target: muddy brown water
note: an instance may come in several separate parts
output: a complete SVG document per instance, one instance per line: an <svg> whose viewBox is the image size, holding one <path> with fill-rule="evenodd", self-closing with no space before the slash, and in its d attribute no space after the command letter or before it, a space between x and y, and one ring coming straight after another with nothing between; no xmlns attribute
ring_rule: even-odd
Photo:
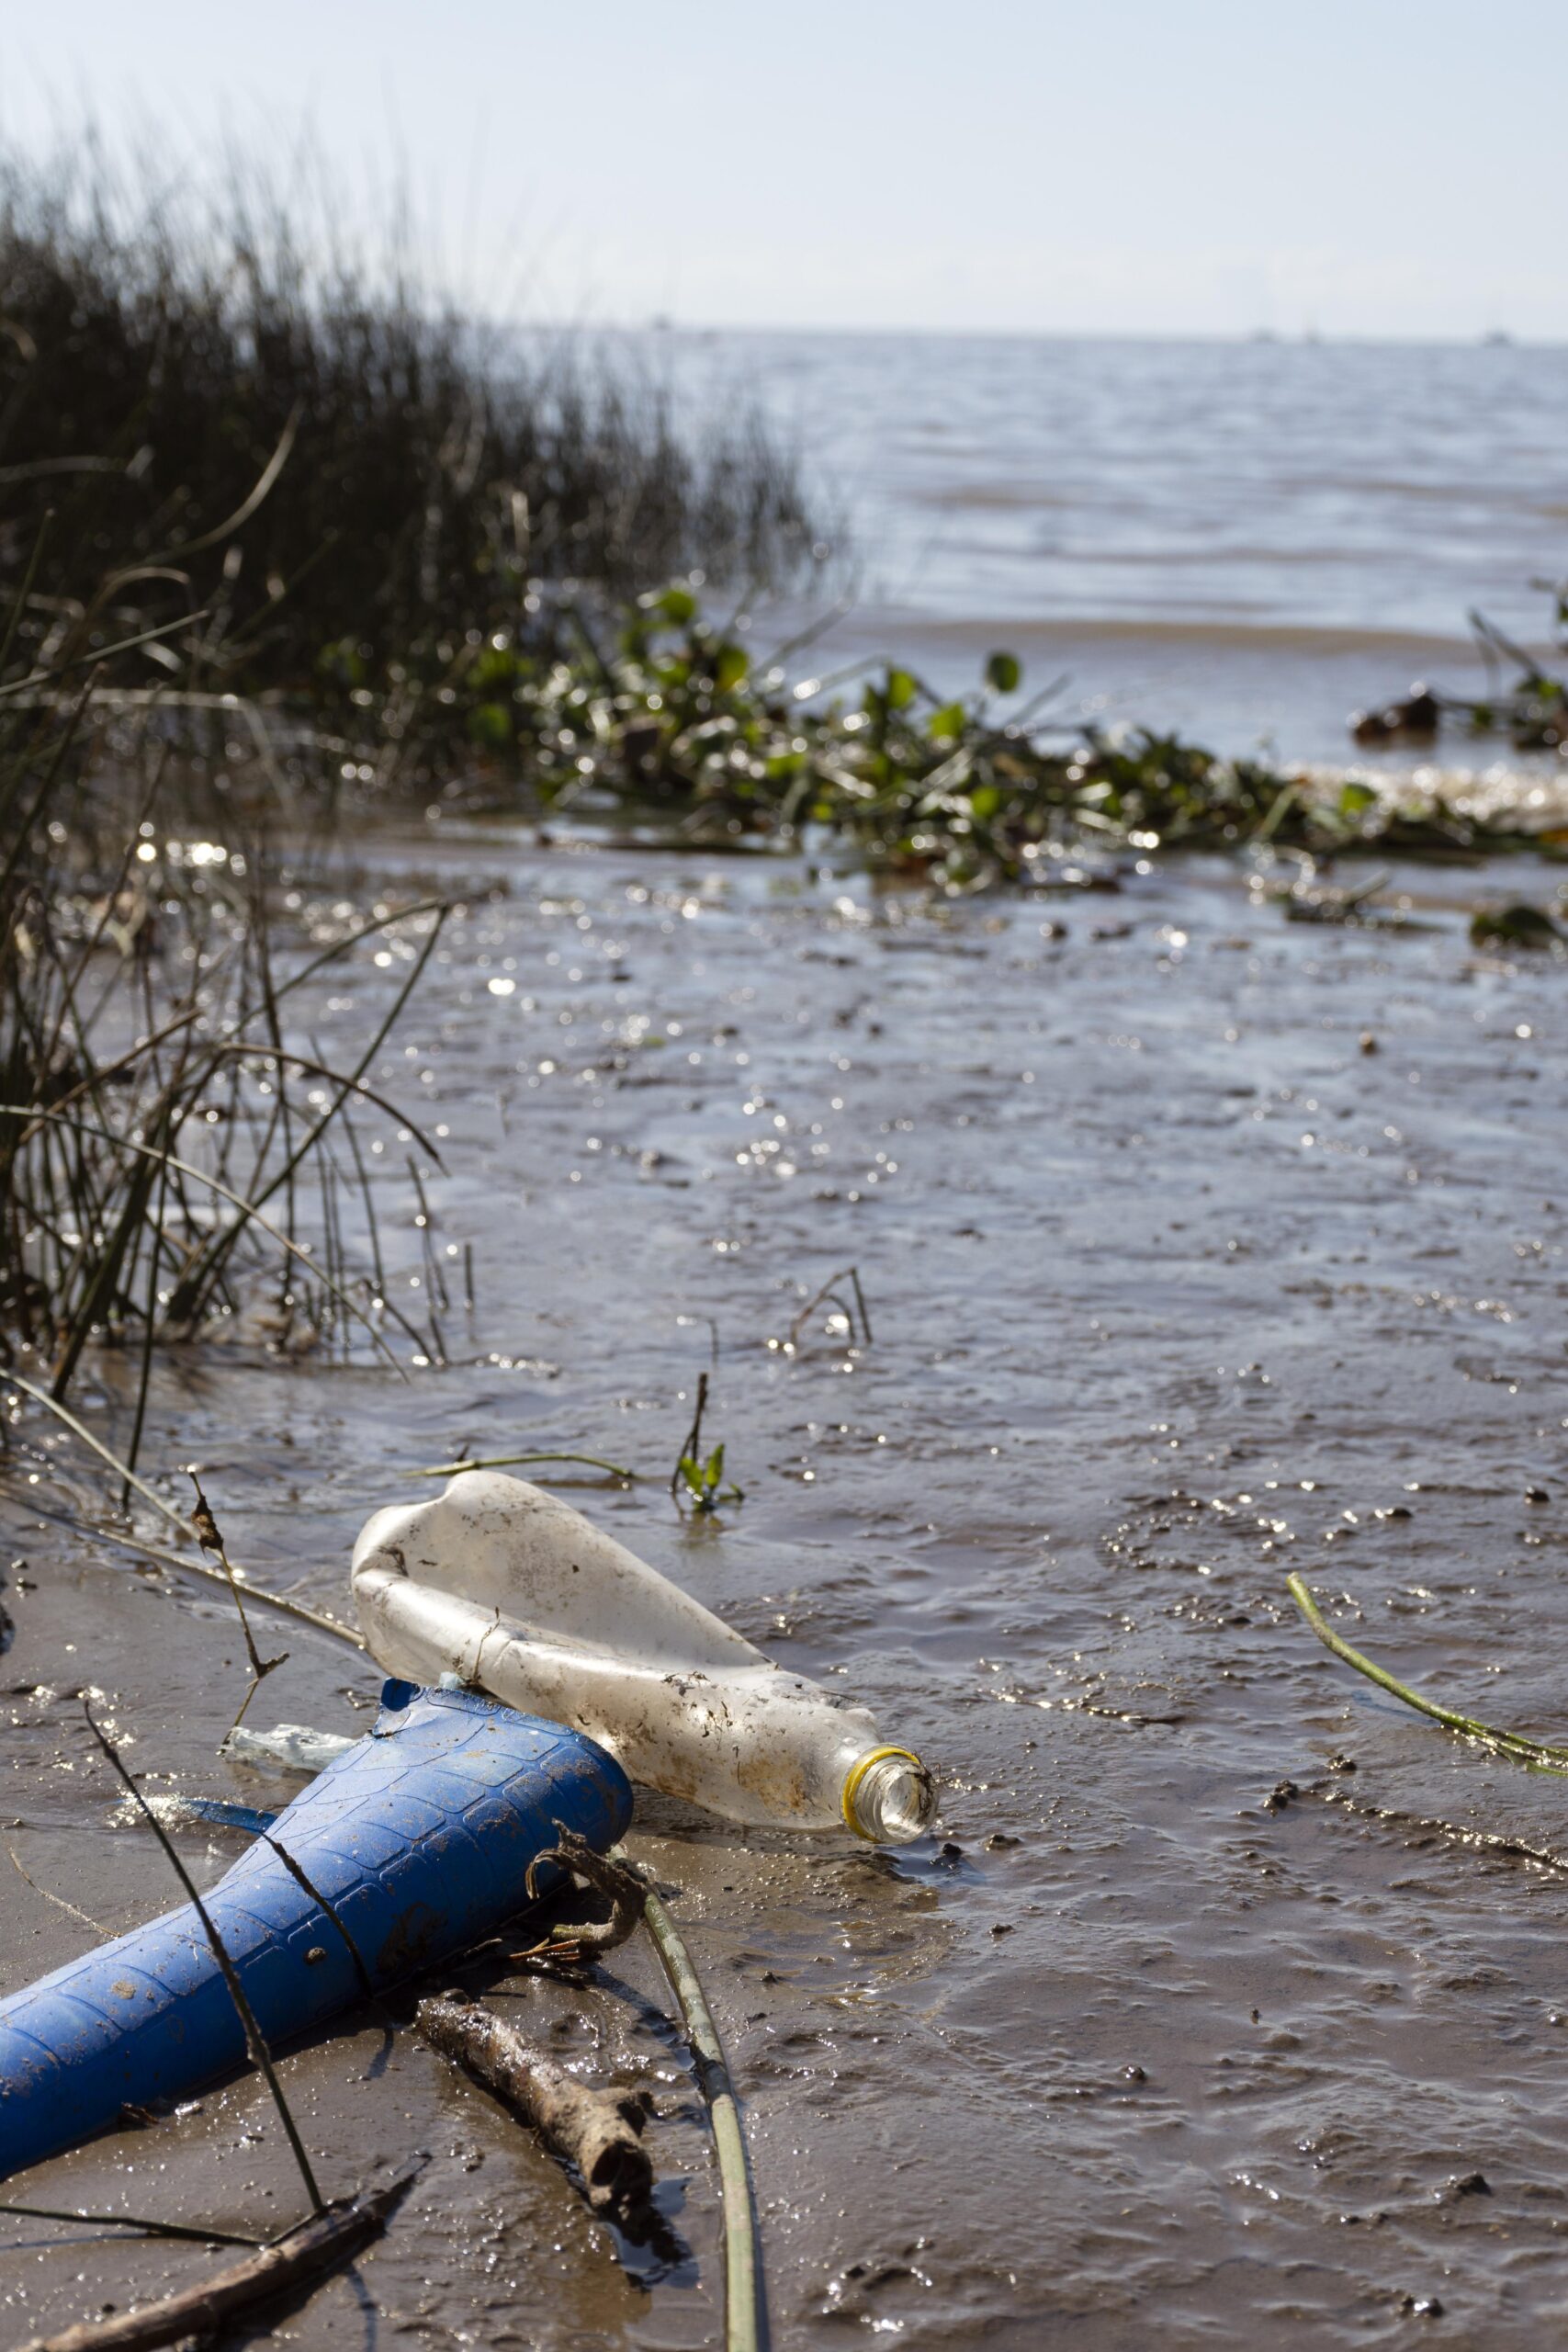
<svg viewBox="0 0 1568 2352"><path fill-rule="evenodd" d="M1127 869L1120 892L987 901L933 915L776 865L474 837L382 863L468 895L378 1076L442 1128L449 1175L426 1180L450 1291L445 1370L274 1362L243 1337L166 1361L144 1458L173 1499L195 1459L235 1553L260 1578L338 1608L359 1521L458 1448L584 1447L649 1474L574 1498L784 1661L870 1702L943 1776L942 1835L896 1854L728 1828L652 1802L636 1836L690 1934L746 2101L776 2346L986 2346L1534 2345L1568 2310L1568 1784L1506 1766L1412 1716L1325 1657L1281 1590L1299 1567L1348 1633L1411 1679L1495 1719L1559 1734L1568 1668L1563 968L1474 954L1465 909L1541 874L1401 875L1420 921L1404 933L1287 924L1232 867ZM647 2080L667 2236L618 2245L524 2133L412 2038L359 2023L287 2057L283 2077L332 2192L422 2148L431 2160L386 2241L274 2331L297 2346L702 2346L719 2338L716 2194L695 2089L650 1955L630 1947L605 1988L512 1984L514 2010L594 2076ZM47 1892L115 1931L174 1900L162 1858L118 1814L69 1693L93 1685L154 1786L276 1803L287 1789L214 1760L243 1679L222 1600L42 1516L92 1502L92 1465L28 1410L6 1482L2 1824L31 1885L0 1854L0 1986L15 1988L90 1940ZM299 2191L265 2096L250 2077L12 2181L13 2199L263 2227L295 2211ZM0 2221L0 2333L6 2344L194 2274L204 2250ZM364 1661L297 1626L252 1718L359 1726L377 1679ZM701 1368L744 1504L707 1527L678 1520L663 1487ZM399 1298L425 1307L405 1143L381 1120L378 1195ZM324 1043L350 1039L389 985L368 944L301 1024ZM866 1345L815 1315L793 1353L781 1344L808 1292L852 1261L872 1314ZM96 1427L123 1435L130 1370L108 1359L81 1392ZM237 1850L231 1833L190 1828L183 1850L209 1879ZM461 1304L463 1243L475 1250L476 1308Z"/></svg>

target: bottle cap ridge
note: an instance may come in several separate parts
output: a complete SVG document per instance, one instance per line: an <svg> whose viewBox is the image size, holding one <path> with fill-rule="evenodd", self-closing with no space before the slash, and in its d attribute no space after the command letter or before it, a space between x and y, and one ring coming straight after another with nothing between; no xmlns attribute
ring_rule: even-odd
<svg viewBox="0 0 1568 2352"><path fill-rule="evenodd" d="M897 1746L877 1746L861 1755L846 1776L841 1799L843 1817L851 1832L871 1843L907 1843L925 1832L935 1812L935 1787L931 1774L914 1751Z"/></svg>

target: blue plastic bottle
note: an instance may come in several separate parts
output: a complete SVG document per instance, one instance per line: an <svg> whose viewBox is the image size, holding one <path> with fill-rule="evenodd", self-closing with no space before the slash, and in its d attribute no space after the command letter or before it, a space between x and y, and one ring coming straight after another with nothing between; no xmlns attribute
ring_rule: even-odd
<svg viewBox="0 0 1568 2352"><path fill-rule="evenodd" d="M270 2046L318 2028L364 1996L348 1935L378 1991L482 1941L527 1908L526 1870L569 1827L603 1852L628 1827L634 1800L622 1769L590 1739L467 1690L423 1690L389 1682L377 1724L304 1790L203 1899ZM123 2108L179 2099L245 2063L245 2032L196 1910L187 1905L119 1938L0 2003L0 2177L115 2124ZM342 1923L342 1929L279 1859L280 1846ZM548 1864L539 1874L541 1899L562 1876Z"/></svg>

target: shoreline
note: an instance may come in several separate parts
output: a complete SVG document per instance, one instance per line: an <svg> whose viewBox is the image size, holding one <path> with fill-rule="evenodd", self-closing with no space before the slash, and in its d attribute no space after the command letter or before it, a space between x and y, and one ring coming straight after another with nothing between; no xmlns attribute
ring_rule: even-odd
<svg viewBox="0 0 1568 2352"><path fill-rule="evenodd" d="M938 902L708 853L416 841L389 858L350 833L321 884L321 905L438 892L459 904L407 1018L366 1074L446 1131L421 1204L389 1114L362 1115L391 1295L414 1306L436 1253L473 1246L475 1305L446 1315L450 1363L399 1381L369 1362L230 1343L164 1354L150 1399L143 1472L183 1508L193 1455L236 1558L311 1604L340 1610L354 1532L460 1438L599 1450L645 1476L572 1498L784 1662L879 1707L942 1773L943 1837L887 1857L756 1835L641 1800L633 1846L676 1897L745 2096L776 2324L826 2352L846 2324L900 2319L909 2341L1029 2343L1055 2329L1118 2352L1156 2311L1173 2352L1246 2334L1262 2272L1306 2282L1272 2321L1283 2352L1346 2342L1434 2277L1465 2340L1532 2345L1540 2321L1516 2299L1519 2260L1555 2264L1550 2112L1559 1946L1551 1883L1400 1825L1458 1820L1552 1848L1551 1789L1467 1752L1329 1671L1282 1589L1300 1566L1335 1621L1410 1678L1461 1691L1478 1657L1502 1668L1495 1714L1549 1721L1568 1654L1561 1508L1520 1499L1560 1486L1555 1305L1568 1229L1551 1195L1563 1080L1559 968L1469 947L1464 918L1517 869L1393 865L1404 932L1292 925L1229 856L1142 860L1119 888ZM637 1996L514 1988L572 2059L625 2065L659 2091L648 2143L687 2258L638 2280L525 2138L416 2046L368 2028L288 2053L285 2084L332 2188L416 2134L433 2166L364 2273L388 2324L524 2330L543 2346L710 2343L720 2263L709 2163L654 1975L630 1963ZM13 1424L7 1518L12 1840L35 1882L118 1928L164 1901L151 1856L76 1753L75 1686L96 1681L161 1787L267 1803L271 1789L212 1755L245 1679L227 1602L41 1517L82 1510L85 1456L31 1412ZM173 2120L94 2143L28 2179L37 2202L143 2211L155 2162L162 2210L243 2225L289 2175L256 2077L240 2076ZM177 2251L33 2232L0 2283L17 2335L180 2274ZM302 1629L253 1716L357 1730L370 1680ZM745 1506L683 1526L663 1491L699 1368ZM289 1031L349 1057L384 1001L371 937L294 1004ZM7 1986L92 1940L20 1879L0 1918ZM120 1442L135 1402L134 1347L92 1358L80 1409ZM857 1264L876 1338L858 1345L821 1314L780 1344L824 1275ZM1478 2168L1492 2185L1488 2230L1456 2252L1444 2180ZM358 2344L364 2315L342 2281L310 2305L310 2342ZM193 1826L185 1849L205 1884L231 1856L226 1834ZM1314 1800L1348 1753L1364 1817ZM1334 2163L1301 2153L1333 2115ZM1022 2163L998 2172L1001 2118ZM1146 2225L1179 2204L1179 2241Z"/></svg>

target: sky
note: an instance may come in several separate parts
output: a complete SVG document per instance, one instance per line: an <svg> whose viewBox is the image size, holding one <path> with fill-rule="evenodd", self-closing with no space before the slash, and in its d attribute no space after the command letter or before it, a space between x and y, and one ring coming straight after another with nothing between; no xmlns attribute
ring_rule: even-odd
<svg viewBox="0 0 1568 2352"><path fill-rule="evenodd" d="M0 0L0 138L13 153L75 141L90 119L111 146L137 146L172 176L201 175L224 140L265 159L287 180L310 148L328 172L340 214L383 213L392 187L405 188L427 263L464 300L492 315L594 322L1024 333L1468 339L1499 328L1525 339L1568 340L1568 237L1560 151L1568 36L1565 0L271 0L264 10L207 0L72 0L57 18Z"/></svg>

